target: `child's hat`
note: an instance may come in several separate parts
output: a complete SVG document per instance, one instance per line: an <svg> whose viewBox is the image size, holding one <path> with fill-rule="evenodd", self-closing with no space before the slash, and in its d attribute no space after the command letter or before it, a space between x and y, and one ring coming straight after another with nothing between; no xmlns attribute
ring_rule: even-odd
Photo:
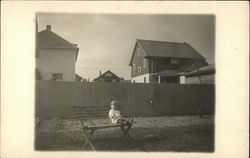
<svg viewBox="0 0 250 158"><path fill-rule="evenodd" d="M114 105L118 103L118 101L117 100L113 100L112 102L111 100L111 105Z"/></svg>

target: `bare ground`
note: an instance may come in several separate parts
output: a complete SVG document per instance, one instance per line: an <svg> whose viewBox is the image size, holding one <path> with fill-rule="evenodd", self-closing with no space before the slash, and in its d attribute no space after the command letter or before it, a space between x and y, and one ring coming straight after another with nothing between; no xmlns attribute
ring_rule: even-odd
<svg viewBox="0 0 250 158"><path fill-rule="evenodd" d="M135 122L130 132L135 141L135 144L125 140L120 141L121 131L119 128L107 129L99 130L94 134L93 143L97 150L98 151L142 151L138 145L143 147L148 151L171 151L194 152L214 152L214 121L213 117L209 116L202 118L195 116L169 117L165 117L157 117L135 118ZM80 123L74 120L66 120L54 118L49 120L43 120L39 125L36 131L35 149L42 151L58 151L62 150L71 151L81 151L81 147L83 137L80 130ZM95 120L96 123L109 122L109 120ZM148 138L148 135L156 136L153 138Z"/></svg>

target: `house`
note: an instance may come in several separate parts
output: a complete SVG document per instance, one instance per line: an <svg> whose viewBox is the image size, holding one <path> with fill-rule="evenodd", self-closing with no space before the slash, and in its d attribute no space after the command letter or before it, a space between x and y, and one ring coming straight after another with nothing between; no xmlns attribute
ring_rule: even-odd
<svg viewBox="0 0 250 158"><path fill-rule="evenodd" d="M71 43L58 35L51 30L51 25L47 25L46 29L42 31L37 33L37 41L36 62L36 73L37 79L44 80L65 81L75 81L75 63L77 60L79 49L76 44Z"/></svg>
<svg viewBox="0 0 250 158"><path fill-rule="evenodd" d="M180 73L181 84L215 84L215 66L213 65L209 65L190 72Z"/></svg>
<svg viewBox="0 0 250 158"><path fill-rule="evenodd" d="M131 82L136 83L134 82L155 83L180 83L180 77L179 72L186 72L195 70L201 67L207 66L208 64L203 56L193 48L190 44L186 43L168 42L164 41L142 40L138 39L136 41L129 65L131 68Z"/></svg>
<svg viewBox="0 0 250 158"><path fill-rule="evenodd" d="M95 78L94 81L97 82L99 81L104 82L120 82L121 78L116 75L112 72L108 70L109 71L107 71L104 73L102 75L100 70L99 77Z"/></svg>

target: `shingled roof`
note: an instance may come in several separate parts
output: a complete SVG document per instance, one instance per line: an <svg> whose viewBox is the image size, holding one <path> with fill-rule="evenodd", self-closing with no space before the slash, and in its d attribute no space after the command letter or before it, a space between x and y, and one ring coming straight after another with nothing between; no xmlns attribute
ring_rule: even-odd
<svg viewBox="0 0 250 158"><path fill-rule="evenodd" d="M77 50L78 48L76 44L73 44L69 42L55 33L51 31L51 26L49 25L47 25L47 29L42 31L38 33L38 40L37 38L38 44L38 48L47 48L68 49Z"/></svg>
<svg viewBox="0 0 250 158"><path fill-rule="evenodd" d="M169 57L188 58L198 58L200 59L205 58L199 54L192 46L187 43L168 42L164 41L160 41L144 40L137 40L138 42L145 51L148 57L149 56L165 57Z"/></svg>
<svg viewBox="0 0 250 158"><path fill-rule="evenodd" d="M107 71L96 78L93 80L98 80L104 78L115 78L120 80L120 77L119 77L115 74L109 70Z"/></svg>
<svg viewBox="0 0 250 158"><path fill-rule="evenodd" d="M179 72L189 72L197 69L201 67L208 66L208 63L204 60L190 60L187 62L183 64L185 65L183 65L179 68Z"/></svg>
<svg viewBox="0 0 250 158"><path fill-rule="evenodd" d="M181 73L181 75L189 76L202 75L200 74L215 73L216 72L215 67L215 65L207 65L209 66L205 66L197 69L190 72Z"/></svg>
<svg viewBox="0 0 250 158"><path fill-rule="evenodd" d="M165 41L161 41L147 40L137 39L136 42L142 47L145 52L145 57L173 57L180 58L199 59L206 59L197 51L189 44L184 42L185 43L169 42ZM130 65L131 65L132 60L134 53L131 58Z"/></svg>

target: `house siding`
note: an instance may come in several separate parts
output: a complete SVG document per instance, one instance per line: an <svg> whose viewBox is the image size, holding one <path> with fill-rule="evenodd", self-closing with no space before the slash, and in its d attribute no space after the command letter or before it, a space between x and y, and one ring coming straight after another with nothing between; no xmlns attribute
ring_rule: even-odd
<svg viewBox="0 0 250 158"><path fill-rule="evenodd" d="M179 60L179 63L177 64L171 64L170 62L171 58L161 58L157 57L159 58L150 58L149 67L151 67L150 71L151 73L155 73L161 71L165 69L175 70L180 68L183 64L189 60L191 59L187 59L175 58Z"/></svg>
<svg viewBox="0 0 250 158"><path fill-rule="evenodd" d="M37 67L40 74L42 80L51 80L51 77L52 73L62 73L63 75L63 81L75 81L75 66L76 54L76 50L55 49L54 49L39 49L39 56L40 57L36 58L37 62Z"/></svg>
<svg viewBox="0 0 250 158"><path fill-rule="evenodd" d="M134 54L132 59L131 74L132 78L138 76L143 75L149 72L149 65L148 61L149 63L148 59L145 58L145 54L146 54L145 52L139 44L137 43L134 50L136 52L132 53ZM143 60L147 61L146 62L146 66L144 68L143 64ZM137 52L138 47L140 49L140 53L138 57ZM138 72L138 67L141 67L141 72ZM135 72L133 69L133 64L135 64Z"/></svg>
<svg viewBox="0 0 250 158"><path fill-rule="evenodd" d="M146 74L145 74L135 77L134 76L131 80L132 83L149 83L150 79L150 74L148 73ZM146 82L143 81L146 80Z"/></svg>
<svg viewBox="0 0 250 158"><path fill-rule="evenodd" d="M200 79L198 75L194 76L188 76L190 77L186 76L185 79L186 77L185 82L185 83L182 84L214 84L215 82L215 74L208 74L204 75L200 75Z"/></svg>

